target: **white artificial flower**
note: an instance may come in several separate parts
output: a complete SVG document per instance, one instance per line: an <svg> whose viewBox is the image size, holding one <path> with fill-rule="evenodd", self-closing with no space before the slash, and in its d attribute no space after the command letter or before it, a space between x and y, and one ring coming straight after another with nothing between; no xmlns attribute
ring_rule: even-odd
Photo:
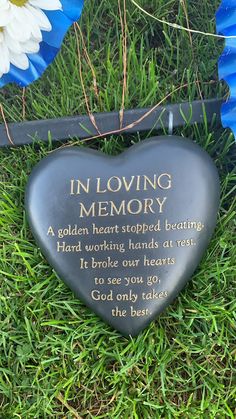
<svg viewBox="0 0 236 419"><path fill-rule="evenodd" d="M29 60L27 54L36 53L39 51L42 38L42 31L51 31L52 27L50 22L43 10L62 10L62 5L60 0L0 0L0 77L10 71L10 64L12 64L18 68L24 70L29 69Z"/></svg>

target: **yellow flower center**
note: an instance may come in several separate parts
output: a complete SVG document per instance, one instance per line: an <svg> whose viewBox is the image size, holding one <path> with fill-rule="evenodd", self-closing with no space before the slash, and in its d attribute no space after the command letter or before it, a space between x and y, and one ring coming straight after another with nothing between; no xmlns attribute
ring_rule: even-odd
<svg viewBox="0 0 236 419"><path fill-rule="evenodd" d="M10 0L10 2L17 6L21 7L25 5L28 1L29 0Z"/></svg>

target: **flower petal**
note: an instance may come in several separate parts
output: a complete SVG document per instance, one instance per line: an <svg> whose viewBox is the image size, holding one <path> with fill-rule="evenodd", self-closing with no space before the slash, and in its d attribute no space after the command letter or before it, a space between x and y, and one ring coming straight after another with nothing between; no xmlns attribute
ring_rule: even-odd
<svg viewBox="0 0 236 419"><path fill-rule="evenodd" d="M0 72L4 73L3 74L8 72L10 68L9 50L8 49L4 43L0 43L0 58L1 56L0 65Z"/></svg>
<svg viewBox="0 0 236 419"><path fill-rule="evenodd" d="M20 53L22 54L19 54L11 53L10 58L11 63L20 69L25 70L29 68L29 60L26 54Z"/></svg>
<svg viewBox="0 0 236 419"><path fill-rule="evenodd" d="M9 10L2 10L1 8L0 13L0 26L2 27L8 25L11 20L11 14Z"/></svg>
<svg viewBox="0 0 236 419"><path fill-rule="evenodd" d="M29 0L29 3L33 6L37 7L44 10L62 10L62 6L60 1L58 0Z"/></svg>

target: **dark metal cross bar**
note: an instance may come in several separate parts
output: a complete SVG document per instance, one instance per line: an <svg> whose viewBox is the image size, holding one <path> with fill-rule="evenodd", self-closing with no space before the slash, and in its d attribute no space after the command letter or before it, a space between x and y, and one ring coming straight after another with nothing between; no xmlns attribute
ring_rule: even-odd
<svg viewBox="0 0 236 419"><path fill-rule="evenodd" d="M88 138L100 135L104 136L113 133L118 133L120 129L120 112L94 113L97 129L96 129L88 115L82 116L65 117L54 119L29 121L17 123L0 124L0 147L10 146L14 144L16 146L30 144L38 140L47 142L50 134L52 141L63 141L75 137L82 140ZM138 109L128 110L124 112L122 128L121 132L126 134L159 129L168 128L170 123L170 114L173 121L173 127L179 127L187 124L192 125L196 123L201 123L205 120L211 122L215 117L215 122L219 123L222 100L218 99L213 100L195 101L191 103L186 103L156 107L152 109Z"/></svg>

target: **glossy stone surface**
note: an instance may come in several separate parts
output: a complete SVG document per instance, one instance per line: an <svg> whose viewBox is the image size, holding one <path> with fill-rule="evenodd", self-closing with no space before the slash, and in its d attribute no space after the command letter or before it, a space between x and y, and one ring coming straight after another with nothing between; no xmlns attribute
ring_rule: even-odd
<svg viewBox="0 0 236 419"><path fill-rule="evenodd" d="M124 335L136 335L170 304L191 277L203 257L214 230L219 206L220 187L217 171L211 159L206 152L190 140L172 136L173 137L157 137L138 143L117 157L110 157L96 151L80 148L66 148L55 152L40 162L31 174L26 193L26 210L29 222L35 238L44 255L60 277L82 301L104 320Z"/></svg>

